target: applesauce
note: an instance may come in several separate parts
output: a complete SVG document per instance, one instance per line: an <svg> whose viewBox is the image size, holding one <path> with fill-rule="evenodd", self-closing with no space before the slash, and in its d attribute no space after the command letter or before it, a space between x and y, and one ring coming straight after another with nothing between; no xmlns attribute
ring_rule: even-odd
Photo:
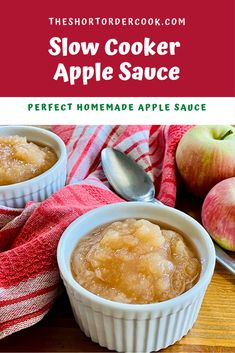
<svg viewBox="0 0 235 353"><path fill-rule="evenodd" d="M43 173L54 165L58 159L55 152L49 147L45 146L41 146L37 144L32 142L28 142L26 137L21 137L16 135L14 136L0 136L0 185L7 185L16 183L28 180Z"/></svg>
<svg viewBox="0 0 235 353"><path fill-rule="evenodd" d="M160 226L148 220L142 219L126 219L102 226L96 229L81 239L78 243L71 257L71 271L76 281L82 286L94 294L113 301L132 304L144 304L164 301L175 297L190 289L197 281L199 277L201 269L201 264L199 259L191 244L187 243L184 238L179 232L164 226Z"/></svg>

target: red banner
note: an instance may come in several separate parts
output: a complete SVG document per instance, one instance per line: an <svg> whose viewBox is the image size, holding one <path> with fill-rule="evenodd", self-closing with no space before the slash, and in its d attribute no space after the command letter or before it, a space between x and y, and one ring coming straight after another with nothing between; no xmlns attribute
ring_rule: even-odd
<svg viewBox="0 0 235 353"><path fill-rule="evenodd" d="M161 97L168 96L215 96L219 97L235 96L234 51L234 0L218 1L205 0L157 1L145 2L115 1L90 2L70 1L60 3L56 1L38 2L26 0L19 2L5 2L1 11L1 58L0 73L1 77L0 96L32 97L91 96Z"/></svg>

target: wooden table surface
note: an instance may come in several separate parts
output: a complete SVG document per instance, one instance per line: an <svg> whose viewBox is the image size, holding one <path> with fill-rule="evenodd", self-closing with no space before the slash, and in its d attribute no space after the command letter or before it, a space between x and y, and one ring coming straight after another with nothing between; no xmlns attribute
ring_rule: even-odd
<svg viewBox="0 0 235 353"><path fill-rule="evenodd" d="M235 353L235 277L217 264L214 275L206 293L197 321L188 335L172 346L161 351L165 353L190 353L203 352L217 353L230 352ZM52 309L41 322L30 328L21 331L0 341L0 352L106 352L108 351L94 343L81 332L74 319L66 294L64 292L57 301ZM198 220L200 216L200 202L196 202L192 197L182 192L177 201L177 207L187 212Z"/></svg>

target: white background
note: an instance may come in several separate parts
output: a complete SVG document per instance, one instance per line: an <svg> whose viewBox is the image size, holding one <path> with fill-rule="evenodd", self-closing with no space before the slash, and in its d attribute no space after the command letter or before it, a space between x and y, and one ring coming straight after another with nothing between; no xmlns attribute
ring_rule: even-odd
<svg viewBox="0 0 235 353"><path fill-rule="evenodd" d="M189 124L235 124L235 98L166 98L140 98L131 98L127 97L111 98L72 98L68 97L64 98L10 98L0 98L0 124L36 124L40 125L71 124L75 125L93 124L97 125L102 124ZM99 103L128 104L133 103L136 108L140 104L160 104L164 105L169 103L173 109L175 103L186 104L194 104L198 103L207 105L207 111L196 111L188 112L171 110L162 112L156 111L119 111L76 111L76 105L80 103L84 104ZM73 103L74 109L71 111L36 111L34 110L28 111L28 103L37 104L46 103Z"/></svg>

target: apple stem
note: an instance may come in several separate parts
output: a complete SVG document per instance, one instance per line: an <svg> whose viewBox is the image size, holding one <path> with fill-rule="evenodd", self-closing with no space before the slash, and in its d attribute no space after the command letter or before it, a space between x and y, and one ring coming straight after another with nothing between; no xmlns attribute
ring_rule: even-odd
<svg viewBox="0 0 235 353"><path fill-rule="evenodd" d="M221 140L223 140L228 136L234 133L233 132L231 129L227 131L220 139Z"/></svg>

